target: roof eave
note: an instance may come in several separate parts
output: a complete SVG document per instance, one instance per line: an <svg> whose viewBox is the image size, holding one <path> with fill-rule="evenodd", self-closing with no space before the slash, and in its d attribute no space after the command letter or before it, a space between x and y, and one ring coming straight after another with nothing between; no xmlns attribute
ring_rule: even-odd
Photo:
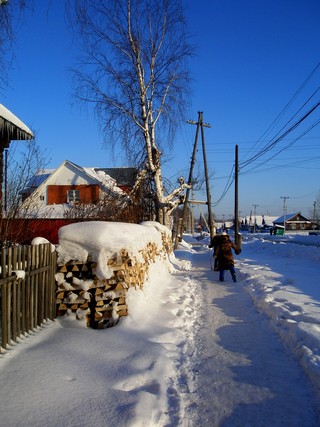
<svg viewBox="0 0 320 427"><path fill-rule="evenodd" d="M5 141L18 140L30 140L34 138L33 132L17 117L5 107L0 103L0 139Z"/></svg>

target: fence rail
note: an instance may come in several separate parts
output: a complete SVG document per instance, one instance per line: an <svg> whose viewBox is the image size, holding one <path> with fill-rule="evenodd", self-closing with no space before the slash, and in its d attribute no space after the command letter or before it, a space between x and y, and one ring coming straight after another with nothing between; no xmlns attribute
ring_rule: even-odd
<svg viewBox="0 0 320 427"><path fill-rule="evenodd" d="M0 320L0 349L6 349L11 342L17 342L18 338L33 330L47 320L53 320L56 314L55 301L55 283L56 261L56 253L51 251L51 244L43 244L45 245L21 246L1 249L0 257L0 309L1 313Z"/></svg>

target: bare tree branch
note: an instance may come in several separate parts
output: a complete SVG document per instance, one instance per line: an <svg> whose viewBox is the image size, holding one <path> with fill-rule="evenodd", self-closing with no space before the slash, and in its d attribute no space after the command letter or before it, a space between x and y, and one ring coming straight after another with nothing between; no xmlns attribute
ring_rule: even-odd
<svg viewBox="0 0 320 427"><path fill-rule="evenodd" d="M33 1L21 0L0 0L0 89L4 88L7 84L8 80L8 67L14 57L13 45L15 40L15 30L26 8L31 8Z"/></svg>
<svg viewBox="0 0 320 427"><path fill-rule="evenodd" d="M188 91L189 75L187 67L187 60L193 53L186 36L181 0L87 0L68 0L69 9L82 43L82 55L78 66L73 70L77 99L88 104L92 104L106 136L106 142L114 147L120 142L129 157L137 165L144 163L154 182L155 201L159 210L166 206L171 209L171 197L175 197L183 191L182 187L175 190L170 197L164 195L161 167L162 150L170 146L170 138L178 127Z"/></svg>

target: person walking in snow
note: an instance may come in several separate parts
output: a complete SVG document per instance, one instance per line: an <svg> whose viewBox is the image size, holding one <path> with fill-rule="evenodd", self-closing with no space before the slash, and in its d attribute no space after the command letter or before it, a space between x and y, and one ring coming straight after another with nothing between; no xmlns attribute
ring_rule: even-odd
<svg viewBox="0 0 320 427"><path fill-rule="evenodd" d="M216 271L219 271L219 281L224 281L224 276L225 270L230 270L233 282L236 282L236 274L234 266L234 259L232 251L233 249L237 255L241 253L241 249L236 246L231 240L228 234L224 232L216 239L216 246L214 251L214 255L217 261L217 267Z"/></svg>

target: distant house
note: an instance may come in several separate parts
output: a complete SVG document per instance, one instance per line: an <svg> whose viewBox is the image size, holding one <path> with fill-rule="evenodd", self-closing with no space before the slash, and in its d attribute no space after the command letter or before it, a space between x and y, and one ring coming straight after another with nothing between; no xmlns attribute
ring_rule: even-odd
<svg viewBox="0 0 320 427"><path fill-rule="evenodd" d="M288 214L277 218L273 223L274 226L285 226L286 229L294 231L295 230L307 230L311 229L312 222L303 216L302 216L300 212L297 213L292 214Z"/></svg>
<svg viewBox="0 0 320 427"><path fill-rule="evenodd" d="M133 168L115 168L111 169L82 167L66 160L56 169L51 169L40 171L33 177L30 180L27 186L21 193L23 203L21 211L26 217L41 218L61 218L70 217L77 206L93 205L97 205L104 199L120 201L128 200L127 194L134 185L134 181L137 175L137 170Z"/></svg>

